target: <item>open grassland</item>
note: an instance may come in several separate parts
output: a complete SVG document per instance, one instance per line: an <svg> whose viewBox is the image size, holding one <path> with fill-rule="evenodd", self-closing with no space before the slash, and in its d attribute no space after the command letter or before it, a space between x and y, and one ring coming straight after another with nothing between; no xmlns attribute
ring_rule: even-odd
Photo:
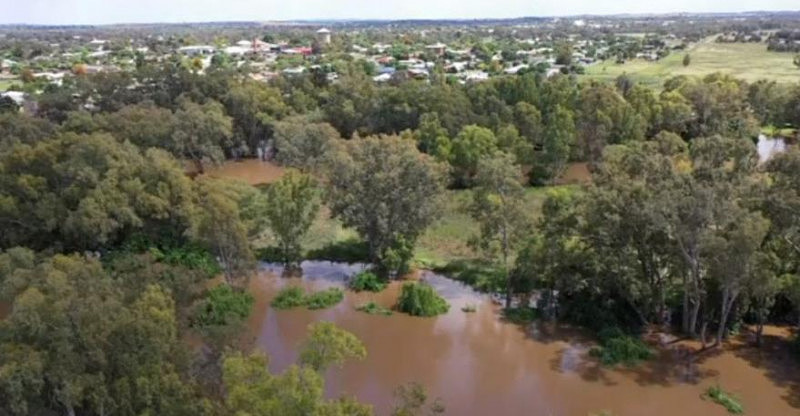
<svg viewBox="0 0 800 416"><path fill-rule="evenodd" d="M611 81L625 72L634 80L659 90L666 79L678 75L701 76L716 72L726 73L749 82L766 79L782 83L793 83L800 82L800 70L792 62L793 54L767 51L765 43L715 43L709 38L689 48L688 52L691 57L691 64L685 68L682 63L684 51L677 51L658 61L652 62L641 59L632 60L622 64L617 64L612 61L599 62L587 67L584 78Z"/></svg>

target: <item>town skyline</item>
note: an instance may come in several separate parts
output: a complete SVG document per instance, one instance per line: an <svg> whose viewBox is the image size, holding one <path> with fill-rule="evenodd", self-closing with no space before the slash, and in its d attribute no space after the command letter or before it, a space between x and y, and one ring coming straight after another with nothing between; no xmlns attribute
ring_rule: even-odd
<svg viewBox="0 0 800 416"><path fill-rule="evenodd" d="M0 16L0 24L57 25L98 25L164 23L194 23L244 21L292 22L296 21L425 20L456 20L509 19L529 17L568 17L586 15L646 15L798 11L797 4L790 0L772 0L767 2L752 0L738 0L730 2L721 2L717 0L681 0L660 4L631 4L616 1L594 2L583 0L566 0L558 3L530 2L519 0L507 0L488 4L484 2L445 0L433 4L419 0L389 1L367 8L359 1L350 0L333 2L314 0L301 0L286 4L273 1L232 0L222 4L208 0L179 0L164 2L145 0L123 8L115 7L115 1L85 0L54 2L43 0L36 0L18 4Z"/></svg>

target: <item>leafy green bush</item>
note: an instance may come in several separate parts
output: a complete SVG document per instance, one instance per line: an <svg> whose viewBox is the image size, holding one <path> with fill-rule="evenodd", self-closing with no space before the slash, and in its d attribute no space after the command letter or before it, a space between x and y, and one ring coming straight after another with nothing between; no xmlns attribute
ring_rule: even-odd
<svg viewBox="0 0 800 416"><path fill-rule="evenodd" d="M716 403L721 405L726 408L729 413L734 414L744 414L744 408L737 397L724 391L719 385L715 386L712 386L707 389L705 396L706 396Z"/></svg>
<svg viewBox="0 0 800 416"><path fill-rule="evenodd" d="M366 291L375 292L379 292L385 289L387 285L385 281L373 273L368 271L362 271L354 276L349 283L349 288L357 292Z"/></svg>
<svg viewBox="0 0 800 416"><path fill-rule="evenodd" d="M271 303L271 306L277 309L288 309L300 306L304 306L306 303L306 299L304 290L301 287L293 286L281 289Z"/></svg>
<svg viewBox="0 0 800 416"><path fill-rule="evenodd" d="M495 266L491 264L479 261L458 260L449 263L443 267L434 268L435 272L446 275L454 279L462 282L481 292L488 292L504 290L505 286L505 279L503 273Z"/></svg>
<svg viewBox="0 0 800 416"><path fill-rule="evenodd" d="M506 308L502 310L503 319L514 324L523 325L531 323L539 318L539 312L534 309L526 307L520 307L518 308Z"/></svg>
<svg viewBox="0 0 800 416"><path fill-rule="evenodd" d="M309 309L321 309L330 307L342 301L344 297L344 292L338 288L332 288L307 295L302 287L293 286L282 289L271 302L272 307L279 309L288 309L301 306L305 306Z"/></svg>
<svg viewBox="0 0 800 416"><path fill-rule="evenodd" d="M401 294L398 300L397 309L414 316L430 317L445 313L449 310L449 306L445 300L437 294L431 286L424 283L405 283L402 288Z"/></svg>
<svg viewBox="0 0 800 416"><path fill-rule="evenodd" d="M590 350L590 355L600 359L601 363L608 366L612 366L621 363L630 366L636 365L639 361L651 359L654 353L640 338L624 334L620 329L615 327L602 330L598 335L600 342L600 347L596 347Z"/></svg>
<svg viewBox="0 0 800 416"><path fill-rule="evenodd" d="M368 302L368 303L358 306L356 310L367 313L367 314L389 316L393 314L393 313L390 309L383 307L379 305L374 302Z"/></svg>
<svg viewBox="0 0 800 416"><path fill-rule="evenodd" d="M208 250L197 244L167 237L155 240L143 234L135 234L127 239L117 250L112 251L106 258L111 261L116 256L128 253L134 253L138 254L147 252L152 255L155 260L175 266L181 266L191 269L200 271L209 278L217 275L223 271L215 258Z"/></svg>
<svg viewBox="0 0 800 416"><path fill-rule="evenodd" d="M222 284L210 290L201 304L196 320L197 324L201 326L207 326L216 325L220 326L229 324L235 321L243 319L250 315L254 301L253 296L249 293L235 289L226 284Z"/></svg>
<svg viewBox="0 0 800 416"><path fill-rule="evenodd" d="M338 288L332 288L314 293L305 297L305 304L308 309L324 309L335 305L342 301L344 297L344 292Z"/></svg>

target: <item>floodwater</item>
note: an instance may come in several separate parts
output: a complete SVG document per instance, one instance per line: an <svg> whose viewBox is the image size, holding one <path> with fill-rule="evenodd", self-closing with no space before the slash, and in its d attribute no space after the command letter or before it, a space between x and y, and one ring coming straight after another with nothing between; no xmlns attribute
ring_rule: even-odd
<svg viewBox="0 0 800 416"><path fill-rule="evenodd" d="M757 149L759 157L759 161L763 163L770 159L773 156L779 153L786 151L787 147L785 140L779 137L775 138L760 134L758 138Z"/></svg>
<svg viewBox="0 0 800 416"><path fill-rule="evenodd" d="M344 284L345 279L364 267L360 265L347 265L324 262L304 262L303 268L305 276L301 278L280 278L281 267L265 264L250 285L258 300L249 324L256 346L269 354L271 371L282 371L297 360L298 348L306 336L308 324L324 319L354 333L365 343L368 353L366 360L350 362L328 371L326 388L328 396L350 395L373 405L378 415L388 415L393 402L393 392L397 386L413 381L421 383L432 397L442 398L448 415L586 415L606 410L615 415L726 415L724 408L701 397L706 388L717 384L739 396L748 415L800 415L799 369L779 340L788 334L778 328L768 328L765 348L758 350L743 342L735 342L724 350L695 352L697 345L672 339L665 335L651 335L652 341L658 345L658 358L633 369L609 369L601 367L586 354L593 344L580 330L552 324L537 324L527 328L500 321L497 307L486 297L457 282L426 271L420 272L417 277L431 284L452 306L447 314L434 318L417 318L398 313L388 317L369 315L355 310L356 306L372 300L389 308L396 302L401 282L395 282L379 294L346 292L345 300L331 309L311 311L302 308L280 311L269 308L269 302L280 287L299 284L313 291ZM466 304L477 305L477 313L465 313L460 309Z"/></svg>

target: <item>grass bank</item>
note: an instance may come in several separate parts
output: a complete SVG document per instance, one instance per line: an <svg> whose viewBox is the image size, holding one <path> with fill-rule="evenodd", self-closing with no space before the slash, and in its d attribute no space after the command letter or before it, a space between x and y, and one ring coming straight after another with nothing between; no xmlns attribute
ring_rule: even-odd
<svg viewBox="0 0 800 416"><path fill-rule="evenodd" d="M664 80L677 75L702 76L717 72L726 73L749 82L766 79L782 83L796 83L800 78L800 70L792 64L793 54L767 51L765 43L715 43L712 37L691 46L687 51L674 51L668 56L658 61L653 62L642 59L634 59L619 65L612 60L602 61L587 67L583 78L611 82L621 74L626 73L634 80L657 90L661 90ZM685 52L691 55L691 62L689 66L684 67L682 62Z"/></svg>

